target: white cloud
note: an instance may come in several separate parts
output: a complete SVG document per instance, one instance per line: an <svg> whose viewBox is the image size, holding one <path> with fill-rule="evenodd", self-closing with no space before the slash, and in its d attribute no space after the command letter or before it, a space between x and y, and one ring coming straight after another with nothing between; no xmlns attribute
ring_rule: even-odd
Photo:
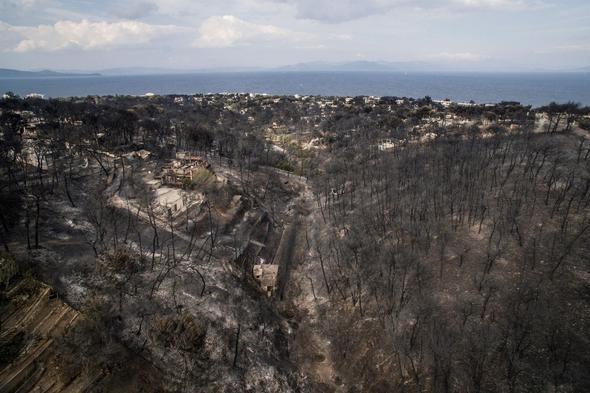
<svg viewBox="0 0 590 393"><path fill-rule="evenodd" d="M0 21L0 50L20 53L38 51L48 52L69 49L92 50L128 47L174 39L174 43L178 48L192 43L195 48L222 48L269 43L289 43L292 47L312 49L325 47L324 41L340 41L350 39L349 35L326 34L321 37L314 34L295 31L273 25L253 23L231 15L209 17L197 28L172 25L154 25L135 20L112 21L90 21L85 19L78 21L61 20L51 25L45 24L34 26L15 26Z"/></svg>
<svg viewBox="0 0 590 393"><path fill-rule="evenodd" d="M220 48L281 40L287 40L291 42L302 42L309 41L314 37L310 34L297 32L271 25L257 24L243 20L231 15L225 15L223 16L213 16L205 20L199 28L199 37L194 43L195 47L208 48Z"/></svg>
<svg viewBox="0 0 590 393"><path fill-rule="evenodd" d="M136 21L98 22L93 22L86 20L76 21L59 21L52 25L24 26L14 26L7 24L0 25L0 34L8 33L18 37L16 45L8 49L18 52L41 51L54 51L63 49L74 48L86 50L119 47L147 43L157 38L180 33L188 29L170 25L152 25Z"/></svg>

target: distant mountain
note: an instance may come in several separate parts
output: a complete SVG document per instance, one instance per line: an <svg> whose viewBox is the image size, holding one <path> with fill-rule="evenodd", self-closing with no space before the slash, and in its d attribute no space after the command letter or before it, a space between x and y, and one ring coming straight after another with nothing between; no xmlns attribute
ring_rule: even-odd
<svg viewBox="0 0 590 393"><path fill-rule="evenodd" d="M429 71L449 70L449 68L440 65L423 62L385 62L356 61L352 62L335 63L323 62L313 62L275 67L235 67L231 66L210 68L184 69L178 69L151 67L126 67L97 70L101 75L110 76L153 75L169 75L188 74L211 73L232 73L255 72L369 72L396 72Z"/></svg>
<svg viewBox="0 0 590 393"><path fill-rule="evenodd" d="M300 72L305 71L319 71L332 72L337 71L344 72L348 71L353 72L398 72L427 71L442 70L446 68L442 66L425 62L384 62L362 61L355 61L353 62L335 63L317 62L303 63L285 66L278 68L275 70Z"/></svg>
<svg viewBox="0 0 590 393"><path fill-rule="evenodd" d="M74 77L78 76L82 77L87 76L100 76L100 74L94 73L89 74L81 73L67 73L57 72L49 70L35 71L25 71L10 69L4 69L0 68L0 78L36 78L59 77Z"/></svg>
<svg viewBox="0 0 590 393"><path fill-rule="evenodd" d="M540 68L515 67L507 69L492 61L487 61L484 67L477 67L471 62L451 62L442 60L437 62L417 61L402 61L398 62L370 61L328 62L319 61L272 67L225 66L206 68L180 69L149 67L129 67L98 70L101 75L110 76L157 75L200 74L215 73L277 72L399 72L403 73L422 72L433 73L444 72L573 72L571 71ZM590 66L575 70L575 72L590 72Z"/></svg>

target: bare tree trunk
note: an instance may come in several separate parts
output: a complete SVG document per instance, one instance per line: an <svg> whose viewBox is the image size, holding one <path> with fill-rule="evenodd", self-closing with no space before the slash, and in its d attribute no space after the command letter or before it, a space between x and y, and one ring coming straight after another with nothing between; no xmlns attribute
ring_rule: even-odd
<svg viewBox="0 0 590 393"><path fill-rule="evenodd" d="M39 230L40 210L40 197L38 194L35 198L36 199L36 203L35 224L35 233L34 237L35 241L35 249L39 248Z"/></svg>
<svg viewBox="0 0 590 393"><path fill-rule="evenodd" d="M241 326L241 324L238 324L238 326L236 334L234 351L234 355L232 367L235 368L237 365L238 357L239 341Z"/></svg>

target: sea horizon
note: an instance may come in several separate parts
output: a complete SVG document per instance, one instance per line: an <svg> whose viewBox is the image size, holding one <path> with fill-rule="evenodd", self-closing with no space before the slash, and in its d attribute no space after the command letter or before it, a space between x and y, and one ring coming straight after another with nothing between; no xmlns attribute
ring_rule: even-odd
<svg viewBox="0 0 590 393"><path fill-rule="evenodd" d="M438 100L448 99L456 102L497 103L503 101L514 101L537 107L554 102L574 102L590 106L590 73L580 72L541 72L425 71L400 72L394 71L272 71L206 72L167 74L74 76L32 77L20 77L0 78L0 93L11 91L22 96L35 93L50 98L120 95L140 96L149 93L160 95L175 95L230 93L251 93L277 95L356 96L390 96L416 98L428 96Z"/></svg>

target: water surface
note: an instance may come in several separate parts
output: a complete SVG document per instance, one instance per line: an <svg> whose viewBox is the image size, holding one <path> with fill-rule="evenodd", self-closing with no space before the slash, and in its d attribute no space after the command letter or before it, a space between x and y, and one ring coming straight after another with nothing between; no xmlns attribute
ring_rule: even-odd
<svg viewBox="0 0 590 393"><path fill-rule="evenodd" d="M0 92L11 91L20 95L39 93L52 97L99 95L140 95L150 92L157 94L183 94L237 92L266 93L280 95L328 95L351 96L359 95L421 97L430 96L434 99L450 99L456 101L475 101L479 103L506 101L515 101L536 106L547 104L552 101L561 102L573 101L590 106L590 73L406 73L384 72L245 72L241 73L209 73L174 75L108 76L31 78L0 78Z"/></svg>

